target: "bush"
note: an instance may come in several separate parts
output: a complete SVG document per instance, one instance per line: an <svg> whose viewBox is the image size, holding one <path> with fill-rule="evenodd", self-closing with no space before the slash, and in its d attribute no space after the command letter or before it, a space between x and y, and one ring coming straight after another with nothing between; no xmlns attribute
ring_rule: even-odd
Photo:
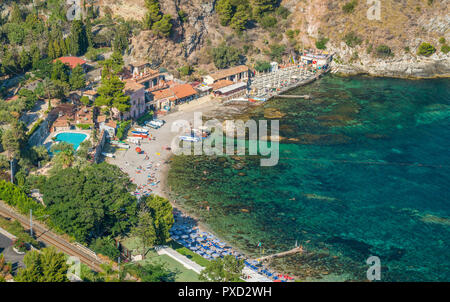
<svg viewBox="0 0 450 302"><path fill-rule="evenodd" d="M187 76L192 74L194 70L190 65L186 65L182 67L177 70L179 71L181 76Z"/></svg>
<svg viewBox="0 0 450 302"><path fill-rule="evenodd" d="M342 10L346 13L352 13L354 10L357 4L357 0L353 0L345 4L342 8Z"/></svg>
<svg viewBox="0 0 450 302"><path fill-rule="evenodd" d="M20 252L25 252L27 251L27 247L25 242L22 239L18 238L14 243L14 248L18 250Z"/></svg>
<svg viewBox="0 0 450 302"><path fill-rule="evenodd" d="M446 39L443 37L442 36L439 40L439 43L442 44L446 44Z"/></svg>
<svg viewBox="0 0 450 302"><path fill-rule="evenodd" d="M271 66L269 62L265 61L257 61L255 65L255 70L259 72L263 72L268 71L271 69Z"/></svg>
<svg viewBox="0 0 450 302"><path fill-rule="evenodd" d="M270 15L267 14L263 16L260 21L261 26L265 29L274 28L277 23L277 19L274 17Z"/></svg>
<svg viewBox="0 0 450 302"><path fill-rule="evenodd" d="M382 57L388 57L393 55L391 49L386 45L380 45L376 48L376 52L377 56Z"/></svg>
<svg viewBox="0 0 450 302"><path fill-rule="evenodd" d="M283 53L285 52L286 48L284 45L276 44L274 44L270 46L270 53L269 53L272 60L279 62L281 62Z"/></svg>
<svg viewBox="0 0 450 302"><path fill-rule="evenodd" d="M319 41L318 39L315 44L317 49L325 50L326 49L326 45L329 40L328 38L322 37L320 39L319 37Z"/></svg>
<svg viewBox="0 0 450 302"><path fill-rule="evenodd" d="M434 46L429 43L425 42L423 42L419 47L417 53L418 55L427 56L427 57L432 55L436 50Z"/></svg>
<svg viewBox="0 0 450 302"><path fill-rule="evenodd" d="M351 33L346 34L343 39L346 44L350 47L354 47L362 43L362 39L355 34L354 32L349 32Z"/></svg>
<svg viewBox="0 0 450 302"><path fill-rule="evenodd" d="M32 245L36 248L40 247L39 243L33 238L30 235L22 226L17 220L11 221L5 218L0 217L0 227L4 229L8 232L15 236L23 242L28 243Z"/></svg>
<svg viewBox="0 0 450 302"><path fill-rule="evenodd" d="M151 112L148 112L144 115L139 118L138 118L136 122L140 125L143 125L145 122L153 119L153 115L154 115L153 111L149 111Z"/></svg>
<svg viewBox="0 0 450 302"><path fill-rule="evenodd" d="M450 50L450 46L446 44L444 44L443 46L442 44L441 51L442 52L445 54L447 54Z"/></svg>
<svg viewBox="0 0 450 302"><path fill-rule="evenodd" d="M119 124L119 128L118 128L116 136L121 140L124 139L127 134L127 132L131 124L131 121L124 121Z"/></svg>
<svg viewBox="0 0 450 302"><path fill-rule="evenodd" d="M93 126L90 124L77 124L76 127L83 130L87 130L91 128Z"/></svg>
<svg viewBox="0 0 450 302"><path fill-rule="evenodd" d="M0 199L4 201L9 205L15 207L20 213L28 215L31 209L33 211L34 215L39 216L43 216L45 212L45 208L27 195L24 191L15 185L9 182L3 181L5 180L0 180Z"/></svg>
<svg viewBox="0 0 450 302"><path fill-rule="evenodd" d="M41 119L39 119L28 132L27 135L29 137L31 137L40 126L42 124L43 120Z"/></svg>
<svg viewBox="0 0 450 302"><path fill-rule="evenodd" d="M115 261L120 256L120 252L116 246L115 240L110 237L100 237L102 238L98 238L94 239L90 245L90 247L93 251L97 253L108 257L112 260Z"/></svg>

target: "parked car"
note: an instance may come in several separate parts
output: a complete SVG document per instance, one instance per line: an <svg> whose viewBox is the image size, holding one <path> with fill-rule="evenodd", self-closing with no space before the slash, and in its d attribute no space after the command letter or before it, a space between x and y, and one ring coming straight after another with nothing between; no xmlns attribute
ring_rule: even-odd
<svg viewBox="0 0 450 302"><path fill-rule="evenodd" d="M200 140L201 139L195 136L180 136L180 138L179 136L180 140L184 141L195 142L199 142Z"/></svg>
<svg viewBox="0 0 450 302"><path fill-rule="evenodd" d="M152 121L151 122L147 122L146 125L146 126L154 129L158 129L162 126L158 123L156 123Z"/></svg>

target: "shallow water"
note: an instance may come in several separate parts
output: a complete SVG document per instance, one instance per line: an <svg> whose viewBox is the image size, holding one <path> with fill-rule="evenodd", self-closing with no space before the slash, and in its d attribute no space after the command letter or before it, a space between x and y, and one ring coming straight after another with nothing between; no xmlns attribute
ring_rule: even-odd
<svg viewBox="0 0 450 302"><path fill-rule="evenodd" d="M280 145L280 163L274 167L260 167L258 157L175 157L169 174L169 185L179 201L188 209L200 217L219 235L254 256L292 249L296 241L308 250L307 254L286 257L275 262L274 267L308 280L365 280L367 267L366 260L371 255L379 256L382 266L382 281L450 281L450 152L450 80L424 80L416 81L363 77L344 78L328 76L319 81L290 93L299 95L310 94L311 100L275 99L247 113L244 118L280 117L280 134L284 139ZM263 249L256 247L261 241Z"/></svg>

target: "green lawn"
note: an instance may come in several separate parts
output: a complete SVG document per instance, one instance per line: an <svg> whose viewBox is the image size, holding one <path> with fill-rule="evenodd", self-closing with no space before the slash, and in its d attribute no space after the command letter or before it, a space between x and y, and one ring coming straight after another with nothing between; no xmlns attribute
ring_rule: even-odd
<svg viewBox="0 0 450 302"><path fill-rule="evenodd" d="M209 260L206 259L192 251L178 243L172 240L168 243L168 247L169 246L181 254L185 256L189 259L204 267L205 267L209 264Z"/></svg>
<svg viewBox="0 0 450 302"><path fill-rule="evenodd" d="M174 274L175 282L199 282L199 275L195 272L184 267L183 265L167 255L157 255L156 253L152 254L148 253L146 259L138 262L140 264L144 266L147 264L163 264L168 270Z"/></svg>
<svg viewBox="0 0 450 302"><path fill-rule="evenodd" d="M146 263L158 264L156 263L162 264L169 270L174 274L174 278L176 282L197 282L201 281L198 279L199 275L195 272L186 268L180 263L167 255L159 255L151 248L146 255L146 259L137 263L145 266ZM128 249L133 250L133 255L140 254L142 250L140 247L140 240L136 238L131 237L124 239L123 243ZM194 260L195 255L207 262L207 260L196 254L186 249L188 252L184 251L189 255L185 255L181 250L180 252L181 248L185 248L178 244L176 249L171 242L168 245L187 257L195 262L196 262L204 267L205 263L199 263L200 259ZM194 255L190 255L189 252L193 254Z"/></svg>

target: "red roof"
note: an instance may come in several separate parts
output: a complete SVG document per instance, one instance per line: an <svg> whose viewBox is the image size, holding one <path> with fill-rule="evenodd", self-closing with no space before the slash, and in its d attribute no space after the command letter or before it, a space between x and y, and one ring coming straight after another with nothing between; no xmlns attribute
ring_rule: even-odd
<svg viewBox="0 0 450 302"><path fill-rule="evenodd" d="M59 58L54 60L53 62L56 62L54 61L58 60L65 64L70 66L72 70L73 69L78 65L84 66L82 65L86 64L86 61L80 58L76 57L61 57Z"/></svg>
<svg viewBox="0 0 450 302"><path fill-rule="evenodd" d="M189 84L183 84L179 85L171 87L172 90L178 99L181 99L192 96L197 94L197 91Z"/></svg>

